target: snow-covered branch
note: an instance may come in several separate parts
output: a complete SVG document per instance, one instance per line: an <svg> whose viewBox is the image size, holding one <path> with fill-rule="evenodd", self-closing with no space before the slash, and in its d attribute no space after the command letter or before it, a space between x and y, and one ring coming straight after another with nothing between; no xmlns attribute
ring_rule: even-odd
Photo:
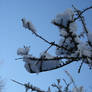
<svg viewBox="0 0 92 92"><path fill-rule="evenodd" d="M25 63L24 67L25 67L28 72L33 73L37 73L45 71L53 70L67 65L73 62L78 61L82 61L82 62L79 68L78 72L80 72L81 68L84 63L89 65L90 68L92 68L92 32L87 29L83 14L83 12L84 14L87 10L92 9L92 6L89 7L82 10L79 10L73 6L74 10L74 11L71 9L66 9L63 13L59 14L52 20L52 24L53 24L59 28L60 34L60 39L57 45L55 42L56 41L51 42L46 39L40 35L38 34L36 29L31 22L27 21L23 18L22 21L23 27L31 31L34 35L50 45L45 51L41 53L39 58L35 57L30 54L29 53L30 48L25 46L24 48L20 48L17 50L17 54L23 57L17 59L23 59L23 60ZM76 23L80 18L83 28L83 30L81 30L82 32L77 33L77 23ZM53 46L55 46L56 47L55 56L53 56L47 52ZM86 39L84 40L80 39L82 38ZM84 36L82 35L86 35L86 37Z"/></svg>

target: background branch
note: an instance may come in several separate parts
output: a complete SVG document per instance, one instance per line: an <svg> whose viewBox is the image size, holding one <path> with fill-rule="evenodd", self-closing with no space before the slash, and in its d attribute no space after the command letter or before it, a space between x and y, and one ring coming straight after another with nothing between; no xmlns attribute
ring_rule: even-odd
<svg viewBox="0 0 92 92"><path fill-rule="evenodd" d="M43 92L47 92L43 90L41 90L41 89L29 84L30 83L24 84L14 80L11 80L14 82L25 87L27 89L31 89L32 91Z"/></svg>

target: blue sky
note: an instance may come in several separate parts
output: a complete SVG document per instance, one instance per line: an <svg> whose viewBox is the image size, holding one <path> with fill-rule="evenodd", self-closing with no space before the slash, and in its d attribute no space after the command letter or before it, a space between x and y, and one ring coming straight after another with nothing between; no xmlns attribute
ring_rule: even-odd
<svg viewBox="0 0 92 92"><path fill-rule="evenodd" d="M24 64L21 60L17 61L14 59L18 57L16 53L18 48L21 47L25 46L23 45L31 46L30 54L31 52L33 55L34 56L39 56L39 53L45 50L48 46L48 44L43 42L43 41L38 38L35 37L30 31L26 30L22 27L21 18L25 17L27 20L32 21L32 22L36 28L38 33L45 37L47 39L51 41L55 41L55 39L57 43L59 39L59 32L57 28L51 24L51 20L56 16L56 14L63 12L65 9L70 8L72 7L72 3L73 4L80 9L82 9L92 5L92 1L90 0L46 0L4 0L0 0L0 64L1 62L0 69L0 75L4 81L5 86L4 91L5 92L16 92L22 91L20 92L25 92L24 88L21 86L14 83L10 81L10 79L14 79L21 82L26 83L24 82L29 82L34 85L46 90L51 83L55 82L56 79L61 78L61 79L66 78L68 81L68 77L65 75L64 70L68 70L71 73L75 80L77 85L83 85L88 92L90 92L91 89L92 91L92 83L91 79L92 75L92 71L87 69L89 68L85 65L82 68L81 74L78 74L77 71L79 64L75 63L65 67L52 71L41 73L38 75L34 74L30 74L25 70L23 66ZM87 26L89 30L92 30L91 28L92 24L91 18L92 14L91 12L92 10L91 10L84 14L87 22ZM55 48L54 48L48 51L54 55L54 52Z"/></svg>

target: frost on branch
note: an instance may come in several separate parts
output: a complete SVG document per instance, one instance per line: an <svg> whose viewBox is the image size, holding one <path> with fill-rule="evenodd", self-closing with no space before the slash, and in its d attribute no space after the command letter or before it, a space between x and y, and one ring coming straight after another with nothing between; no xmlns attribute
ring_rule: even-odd
<svg viewBox="0 0 92 92"><path fill-rule="evenodd" d="M92 46L92 32L90 31L89 30L87 35L88 37L89 44Z"/></svg>
<svg viewBox="0 0 92 92"><path fill-rule="evenodd" d="M28 29L32 31L32 32L36 32L36 30L31 22L25 20L27 19L23 18L22 21L23 27Z"/></svg>
<svg viewBox="0 0 92 92"><path fill-rule="evenodd" d="M81 61L87 64L91 67L92 67L92 32L88 31L85 24L84 19L84 18L81 14L83 13L83 11L79 12L81 13L78 13L77 9L76 10L77 14L75 15L77 15L79 16L76 18L74 18L74 14L75 16L74 12L72 10L68 9L63 13L56 16L56 18L51 22L58 27L59 27L60 33L60 37L59 46L63 46L65 48L61 48L57 47L56 50L56 55L63 56L70 56L68 57L72 56L78 58L80 59L78 60L83 60ZM86 40L82 41L84 40L81 40L80 35L81 33L78 34L77 31L77 26L75 21L79 18L81 19L79 20L81 20L83 24L82 24L84 29L87 30L84 34L88 37L86 38L88 39L84 38ZM78 14L80 14L81 15L79 15Z"/></svg>
<svg viewBox="0 0 92 92"><path fill-rule="evenodd" d="M46 39L37 33L32 23L28 21L26 21L23 17L22 21L23 27L26 28L31 31L34 35L50 45L50 49L53 45L54 46L56 47L55 56L50 55L48 52L49 48L48 49L46 52L41 53L39 58L33 56L29 54L29 49L28 47L20 48L18 49L17 54L22 56L22 58L25 63L25 67L28 72L33 73L37 73L45 71L53 70L64 66L76 61L82 61L81 66L80 64L79 70L79 72L81 68L84 63L88 65L91 69L92 67L92 32L87 30L87 28L85 22L84 16L82 14L87 11L87 10L92 8L92 7L89 7L81 11L77 9L73 6L74 10L70 9L65 10L63 13L57 15L52 21L53 24L59 28L60 36L59 35L60 39L58 42L58 44L55 43L55 41L51 42ZM81 28L81 33L78 29L77 22L79 19L82 24L83 28L82 30Z"/></svg>
<svg viewBox="0 0 92 92"><path fill-rule="evenodd" d="M28 55L30 48L29 47L25 47L24 45L24 48L20 48L17 50L17 54L23 56L24 55Z"/></svg>
<svg viewBox="0 0 92 92"><path fill-rule="evenodd" d="M60 37L59 46L63 46L65 48L56 48L56 54L59 55L70 55L76 51L77 49L78 41L77 43L78 39L77 41L78 37L76 33L77 29L76 23L74 22L70 23L70 21L73 21L74 17L73 18L74 14L74 13L71 9L67 9L63 14L60 14L56 16L56 18L51 22L56 25L60 28ZM63 49L66 48L68 49Z"/></svg>
<svg viewBox="0 0 92 92"><path fill-rule="evenodd" d="M40 58L39 59L34 57L27 52L29 52L29 48L27 47L25 48L19 48L17 52L17 54L22 56L23 60L25 63L25 65L24 66L27 71L31 73L38 73L44 71L48 71L60 66L60 62L57 60L49 60L49 61L45 59L51 59L54 57L52 56L48 53L46 52L47 53L43 52L40 54Z"/></svg>
<svg viewBox="0 0 92 92"><path fill-rule="evenodd" d="M66 27L67 27L67 24L69 20L70 22L73 18L74 14L72 10L71 9L67 9L64 13L60 14L58 14L54 20L51 22L54 22L58 24L60 24Z"/></svg>

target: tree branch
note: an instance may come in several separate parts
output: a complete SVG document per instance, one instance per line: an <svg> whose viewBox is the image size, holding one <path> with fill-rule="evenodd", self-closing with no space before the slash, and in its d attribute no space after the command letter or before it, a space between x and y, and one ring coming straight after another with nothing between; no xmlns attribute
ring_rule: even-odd
<svg viewBox="0 0 92 92"><path fill-rule="evenodd" d="M75 8L75 6L73 5L72 6L75 9L76 12L80 12L80 14L76 18L74 18L74 21L76 21L77 19L79 19L80 16L81 16L83 13L86 12L87 10L92 9L92 6L89 6L88 8L86 8L81 11ZM77 11L76 10L77 10Z"/></svg>
<svg viewBox="0 0 92 92"><path fill-rule="evenodd" d="M28 84L24 84L14 80L11 80L14 82L25 87L25 88L30 89L33 91L42 92L47 92L42 90L41 89L29 84L28 82Z"/></svg>
<svg viewBox="0 0 92 92"><path fill-rule="evenodd" d="M27 57L27 59L33 60L44 61L57 60L65 59L69 59L72 60L77 61L81 59L81 57L72 57L62 56L64 57L59 57L47 58L41 58L31 57ZM24 58L16 58L18 59L14 59L17 60L22 59Z"/></svg>

